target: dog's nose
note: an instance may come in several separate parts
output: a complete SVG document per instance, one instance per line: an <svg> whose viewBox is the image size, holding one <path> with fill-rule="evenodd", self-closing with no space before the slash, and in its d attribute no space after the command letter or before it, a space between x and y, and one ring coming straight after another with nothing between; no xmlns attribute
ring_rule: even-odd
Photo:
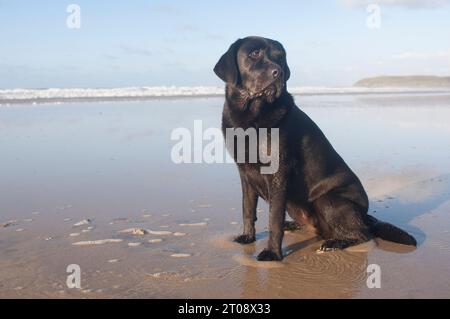
<svg viewBox="0 0 450 319"><path fill-rule="evenodd" d="M272 72L272 74L275 80L276 79L280 76L280 71L278 69L274 69Z"/></svg>

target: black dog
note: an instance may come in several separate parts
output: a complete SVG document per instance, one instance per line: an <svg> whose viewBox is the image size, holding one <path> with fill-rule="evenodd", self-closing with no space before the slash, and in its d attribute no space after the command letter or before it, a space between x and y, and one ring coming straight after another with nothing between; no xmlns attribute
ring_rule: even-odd
<svg viewBox="0 0 450 319"><path fill-rule="evenodd" d="M416 240L406 232L390 224L379 221L368 214L368 198L361 182L334 149L317 125L295 105L292 96L287 92L286 83L290 76L285 50L279 42L261 37L248 37L236 41L220 59L213 71L226 83L226 100L223 111L222 126L224 133L227 128L279 128L279 168L276 173L264 175L259 171L263 163L237 163L241 179L243 195L243 213L244 229L243 234L234 240L245 245L255 241L255 228L257 201L260 196L270 204L268 247L258 255L258 261L282 260L282 242L284 231L286 210L296 223L312 225L325 241L321 247L323 251L341 249L367 241L375 236L398 243L416 246Z"/></svg>

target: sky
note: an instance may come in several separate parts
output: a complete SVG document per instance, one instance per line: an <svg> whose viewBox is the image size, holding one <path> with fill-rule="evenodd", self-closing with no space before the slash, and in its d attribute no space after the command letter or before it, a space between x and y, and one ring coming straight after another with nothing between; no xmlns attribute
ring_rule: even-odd
<svg viewBox="0 0 450 319"><path fill-rule="evenodd" d="M251 35L259 35L280 41L287 51L291 73L290 86L347 86L364 77L383 75L450 75L450 0L283 0L271 1L263 0L167 1L42 0L38 1L12 0L0 0L0 88L99 87L147 86L168 85L223 85L212 70L218 59L236 39ZM71 4L78 4L80 9L80 28L68 28L67 23L68 16L67 7Z"/></svg>

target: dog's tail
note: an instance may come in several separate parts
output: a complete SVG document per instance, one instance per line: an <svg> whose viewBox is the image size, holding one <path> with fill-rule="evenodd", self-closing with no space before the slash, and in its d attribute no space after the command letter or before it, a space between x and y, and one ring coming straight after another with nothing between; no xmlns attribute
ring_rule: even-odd
<svg viewBox="0 0 450 319"><path fill-rule="evenodd" d="M389 223L377 220L375 217L368 215L368 225L372 234L376 237L389 241L406 245L417 246L417 243L416 239L405 231Z"/></svg>

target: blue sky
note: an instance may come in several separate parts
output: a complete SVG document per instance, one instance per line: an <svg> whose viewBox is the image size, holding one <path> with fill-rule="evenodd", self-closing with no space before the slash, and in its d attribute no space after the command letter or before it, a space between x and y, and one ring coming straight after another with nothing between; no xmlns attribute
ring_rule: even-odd
<svg viewBox="0 0 450 319"><path fill-rule="evenodd" d="M274 1L261 0L191 1L146 1L142 0L126 1L79 0L65 1L50 1L0 0L0 88L91 87L111 87L153 85L222 85L212 71L215 62L235 39L249 35L260 35L276 39L283 43L288 53L288 60L292 73L290 85L303 86L333 86L350 85L361 77L391 74L427 74L450 75L450 0L384 0ZM66 27L67 5L75 3L81 6L81 29L70 29ZM378 3L381 10L380 30L367 28L367 3Z"/></svg>

